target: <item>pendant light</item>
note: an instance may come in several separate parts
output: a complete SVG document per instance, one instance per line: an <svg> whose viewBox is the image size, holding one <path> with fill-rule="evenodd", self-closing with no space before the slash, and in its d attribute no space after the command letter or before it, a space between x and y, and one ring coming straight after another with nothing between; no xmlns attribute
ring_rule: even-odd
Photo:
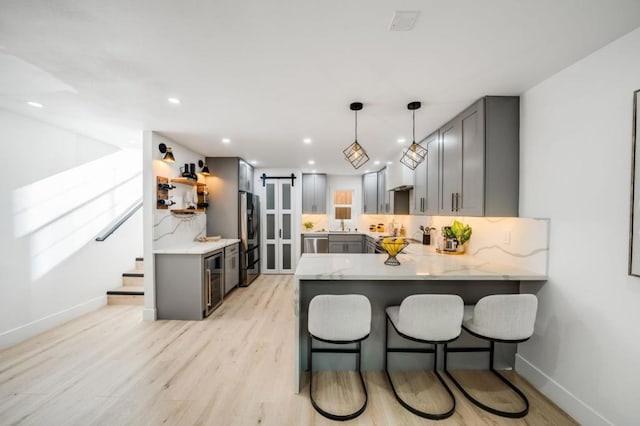
<svg viewBox="0 0 640 426"><path fill-rule="evenodd" d="M415 111L421 107L421 102L414 101L408 104L407 108L412 111L413 119L413 141L410 147L405 150L400 160L401 163L413 170L425 159L427 152L426 148L420 145L415 142Z"/></svg>
<svg viewBox="0 0 640 426"><path fill-rule="evenodd" d="M362 110L363 104L359 102L355 102L350 104L350 109L355 112L355 141L344 150L343 152L346 158L351 164L355 169L357 169L367 162L369 158L366 152L358 142L357 137L357 111Z"/></svg>

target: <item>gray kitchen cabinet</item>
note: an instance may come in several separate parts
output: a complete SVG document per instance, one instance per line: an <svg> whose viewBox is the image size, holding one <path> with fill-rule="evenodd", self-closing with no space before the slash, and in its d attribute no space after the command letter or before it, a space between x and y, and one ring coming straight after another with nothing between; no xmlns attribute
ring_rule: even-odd
<svg viewBox="0 0 640 426"><path fill-rule="evenodd" d="M365 239L365 252L368 254L375 254L376 252L376 241L373 237L366 236Z"/></svg>
<svg viewBox="0 0 640 426"><path fill-rule="evenodd" d="M438 196L437 198L439 164L438 159L439 151L438 147L439 143L439 133L436 131L421 141L420 144L427 149L427 155L424 161L418 165L414 171L413 192L413 198L410 213L416 215L433 215L437 214L438 208Z"/></svg>
<svg viewBox="0 0 640 426"><path fill-rule="evenodd" d="M201 320L207 316L221 304L224 296L224 253L222 249L202 255L196 254L155 254L155 263L156 297L157 318L165 320Z"/></svg>
<svg viewBox="0 0 640 426"><path fill-rule="evenodd" d="M440 177L440 144L439 135L437 132L435 139L429 139L426 145L427 149L427 156L424 162L426 165L426 195L424 203L424 214L431 216L439 215L439 207L438 209L440 189L439 185Z"/></svg>
<svg viewBox="0 0 640 426"><path fill-rule="evenodd" d="M388 214L393 212L392 198L390 192L386 190L386 167L377 172L377 196L378 214Z"/></svg>
<svg viewBox="0 0 640 426"><path fill-rule="evenodd" d="M302 214L326 214L326 174L302 174Z"/></svg>
<svg viewBox="0 0 640 426"><path fill-rule="evenodd" d="M209 195L209 206L206 212L206 234L211 236L220 235L224 238L241 238L239 218L240 214L239 191L247 191L247 188L252 189L253 169L247 162L238 157L207 157L206 162L213 175L206 178L207 191Z"/></svg>
<svg viewBox="0 0 640 426"><path fill-rule="evenodd" d="M253 167L248 163L243 160L239 160L238 181L238 190L253 193Z"/></svg>
<svg viewBox="0 0 640 426"><path fill-rule="evenodd" d="M329 234L329 253L362 253L364 252L363 248L365 235L359 235Z"/></svg>
<svg viewBox="0 0 640 426"><path fill-rule="evenodd" d="M224 292L226 294L239 284L240 278L240 268L239 261L240 263L239 250L239 243L231 245L224 248L224 260L225 264L224 273L225 278L224 281Z"/></svg>
<svg viewBox="0 0 640 426"><path fill-rule="evenodd" d="M518 216L519 158L519 98L487 96L479 100L440 128L440 190L438 208L438 215L473 216Z"/></svg>
<svg viewBox="0 0 640 426"><path fill-rule="evenodd" d="M378 200L378 175L375 171L371 173L367 173L363 175L363 214L378 214L377 198Z"/></svg>

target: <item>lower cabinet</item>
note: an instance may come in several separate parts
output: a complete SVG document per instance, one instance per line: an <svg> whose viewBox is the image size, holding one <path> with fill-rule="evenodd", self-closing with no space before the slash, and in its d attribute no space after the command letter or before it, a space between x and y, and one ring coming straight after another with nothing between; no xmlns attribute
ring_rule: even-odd
<svg viewBox="0 0 640 426"><path fill-rule="evenodd" d="M224 293L226 294L239 284L240 275L239 262L239 244L238 243L225 247L224 252L224 260L225 264L224 273Z"/></svg>
<svg viewBox="0 0 640 426"><path fill-rule="evenodd" d="M361 235L329 235L329 253L364 253L364 240L365 236Z"/></svg>
<svg viewBox="0 0 640 426"><path fill-rule="evenodd" d="M366 236L365 239L366 239L365 246L365 252L368 254L375 254L376 252L376 241L373 237Z"/></svg>
<svg viewBox="0 0 640 426"><path fill-rule="evenodd" d="M222 303L224 294L224 250L218 250L204 255L196 254L155 254L155 263L156 297L157 318L172 320L200 320L206 317Z"/></svg>

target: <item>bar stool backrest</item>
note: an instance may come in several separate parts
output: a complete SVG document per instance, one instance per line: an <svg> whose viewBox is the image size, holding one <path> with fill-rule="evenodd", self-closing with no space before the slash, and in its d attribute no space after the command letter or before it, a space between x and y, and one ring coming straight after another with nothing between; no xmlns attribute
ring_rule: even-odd
<svg viewBox="0 0 640 426"><path fill-rule="evenodd" d="M490 295L479 300L475 306L473 316L469 321L465 322L465 326L475 333L492 339L509 340L524 340L530 338L533 333L537 310L537 296L530 294L511 294L509 295Z"/></svg>
<svg viewBox="0 0 640 426"><path fill-rule="evenodd" d="M314 336L321 339L335 341L352 341L364 339L370 332L371 324L371 306L368 298L362 295L317 295L310 301L308 312L308 331Z"/></svg>
<svg viewBox="0 0 640 426"><path fill-rule="evenodd" d="M429 341L446 341L454 339L460 335L464 309L463 299L456 295L445 295L424 294L407 296L400 305L398 317L398 331L408 336Z"/></svg>

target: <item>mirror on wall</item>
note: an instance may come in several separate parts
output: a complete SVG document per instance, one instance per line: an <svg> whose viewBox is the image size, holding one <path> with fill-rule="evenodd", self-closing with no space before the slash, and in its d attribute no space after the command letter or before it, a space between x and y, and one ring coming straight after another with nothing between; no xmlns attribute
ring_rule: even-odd
<svg viewBox="0 0 640 426"><path fill-rule="evenodd" d="M638 138L640 135L640 123L638 117L640 106L640 90L635 90L633 98L633 130L632 137L633 155L632 170L631 193L631 214L630 237L629 264L629 275L640 276L640 169L640 142Z"/></svg>

